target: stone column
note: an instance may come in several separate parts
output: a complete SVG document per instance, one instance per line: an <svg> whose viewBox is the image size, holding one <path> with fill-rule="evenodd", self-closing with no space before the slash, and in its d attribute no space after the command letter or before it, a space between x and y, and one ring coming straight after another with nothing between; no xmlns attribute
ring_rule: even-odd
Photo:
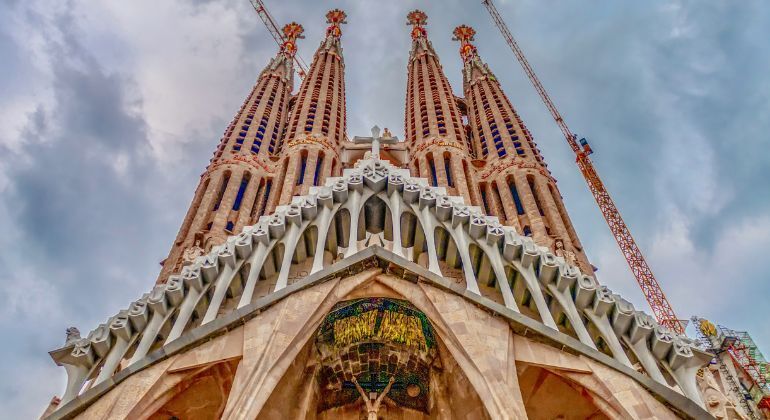
<svg viewBox="0 0 770 420"><path fill-rule="evenodd" d="M569 238L570 238L562 220L558 210L548 188L548 183L549 181L542 176L535 176L535 186L538 190L539 195L544 212L551 225L552 233L556 236L562 239L567 243Z"/></svg>
<svg viewBox="0 0 770 420"><path fill-rule="evenodd" d="M433 151L433 159L436 171L437 186L443 186L448 188L448 179L444 163L443 150L437 149Z"/></svg>
<svg viewBox="0 0 770 420"><path fill-rule="evenodd" d="M467 159L467 156L452 155L450 159L450 168L452 172L454 182L457 193L457 195L462 196L466 204L472 204L473 202L470 190L468 189L469 184L462 166L463 159Z"/></svg>
<svg viewBox="0 0 770 420"><path fill-rule="evenodd" d="M504 208L506 215L506 224L515 228L518 233L522 233L523 230L518 218L518 214L513 197L506 181L506 176L502 175L498 177L497 183L501 198L503 200Z"/></svg>
<svg viewBox="0 0 770 420"><path fill-rule="evenodd" d="M277 180L277 184L272 186L276 192L276 196L279 197L278 201L275 206L289 203L293 194L294 187L296 183L298 175L298 166L300 163L300 155L301 151L296 149L289 152L291 153L286 167L286 174L281 180Z"/></svg>
<svg viewBox="0 0 770 420"><path fill-rule="evenodd" d="M306 162L306 166L305 170L304 177L300 190L298 193L300 195L304 195L308 194L310 186L315 185L313 184L315 173L318 156L318 149L314 148L308 150L308 154Z"/></svg>

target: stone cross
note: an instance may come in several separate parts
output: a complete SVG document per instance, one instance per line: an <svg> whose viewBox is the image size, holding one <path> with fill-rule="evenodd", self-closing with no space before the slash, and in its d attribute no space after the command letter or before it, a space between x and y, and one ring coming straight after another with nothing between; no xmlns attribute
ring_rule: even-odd
<svg viewBox="0 0 770 420"><path fill-rule="evenodd" d="M372 147L371 154L371 158L379 160L380 158L380 144L393 144L398 142L398 138L394 136L380 137L380 128L376 125L371 129L372 135L371 137L364 137L356 136L352 139L354 143L359 144L371 143ZM386 133L390 133L387 130L386 128Z"/></svg>

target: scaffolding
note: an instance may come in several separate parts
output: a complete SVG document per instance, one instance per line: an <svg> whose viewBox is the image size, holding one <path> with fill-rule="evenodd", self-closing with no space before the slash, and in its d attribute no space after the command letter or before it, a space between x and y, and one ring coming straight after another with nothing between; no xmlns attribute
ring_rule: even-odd
<svg viewBox="0 0 770 420"><path fill-rule="evenodd" d="M750 418L756 418L758 412L764 414L770 412L770 365L748 332L744 331L737 331L720 325L716 327L705 319L694 317L692 319L696 327L698 335L698 341L702 348L710 352L715 356L712 363L716 364L732 393L739 401ZM728 369L722 356L725 352L730 356L728 360L732 361L734 370ZM738 378L733 372L739 373Z"/></svg>
<svg viewBox="0 0 770 420"><path fill-rule="evenodd" d="M756 344L747 332L733 330L720 325L718 328L721 340L721 348L729 353L736 365L740 367L751 380L754 386L749 387L748 391L751 399L755 401L760 409L770 410L770 376L768 370L768 363Z"/></svg>

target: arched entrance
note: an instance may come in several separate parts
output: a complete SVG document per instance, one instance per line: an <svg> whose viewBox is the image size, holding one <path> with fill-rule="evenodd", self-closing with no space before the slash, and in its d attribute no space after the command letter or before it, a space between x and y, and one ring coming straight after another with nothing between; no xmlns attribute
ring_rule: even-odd
<svg viewBox="0 0 770 420"><path fill-rule="evenodd" d="M451 412L450 418L462 418L462 411L475 414L475 418L488 418L482 402L465 375L436 334L428 317L408 301L386 297L367 297L338 302L325 317L315 335L300 353L269 398L258 418L300 418L333 419L390 418L431 419ZM293 395L297 400L296 404L286 404L286 395Z"/></svg>

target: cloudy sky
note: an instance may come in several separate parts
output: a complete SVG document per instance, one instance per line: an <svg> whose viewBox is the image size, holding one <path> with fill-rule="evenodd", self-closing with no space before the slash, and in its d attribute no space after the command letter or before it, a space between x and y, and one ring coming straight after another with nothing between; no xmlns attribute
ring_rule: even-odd
<svg viewBox="0 0 770 420"><path fill-rule="evenodd" d="M51 397L64 389L64 370L56 367L45 352L62 345L68 325L86 333L151 287L194 191L197 181L224 129L276 47L247 0L82 1L0 0L0 266L0 330L7 344L0 353L0 408L21 418L38 417ZM765 1L653 2L498 0L499 9L573 130L590 139L599 171L680 317L697 314L737 329L747 329L770 354L770 272L764 268L770 248L770 58L766 44L770 36L770 7ZM265 0L280 24L294 19L305 26L307 39L300 41L299 52L308 62L324 31L324 11L338 6L349 14L343 31L350 135L365 134L375 122L401 136L409 38L404 17L409 10L422 7L429 15L428 31L456 94L461 95L460 61L450 31L461 22L476 27L478 47L537 140L558 181L571 215L601 281L643 308L647 307L574 163L569 149L479 1L335 1Z"/></svg>

